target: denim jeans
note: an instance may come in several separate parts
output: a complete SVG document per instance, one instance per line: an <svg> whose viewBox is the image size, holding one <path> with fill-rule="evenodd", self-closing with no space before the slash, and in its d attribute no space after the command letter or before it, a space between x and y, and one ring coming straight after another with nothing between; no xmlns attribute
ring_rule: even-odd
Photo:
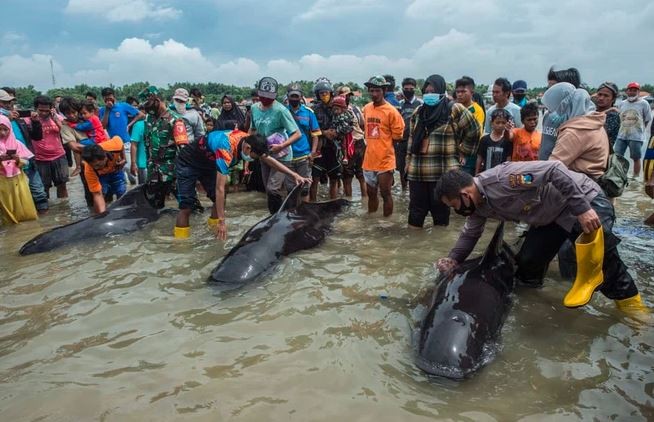
<svg viewBox="0 0 654 422"><path fill-rule="evenodd" d="M48 201L48 197L43 184L40 174L37 169L33 161L34 160L30 160L30 164L24 171L28 178L29 182L29 187L36 209L40 211L49 209Z"/></svg>

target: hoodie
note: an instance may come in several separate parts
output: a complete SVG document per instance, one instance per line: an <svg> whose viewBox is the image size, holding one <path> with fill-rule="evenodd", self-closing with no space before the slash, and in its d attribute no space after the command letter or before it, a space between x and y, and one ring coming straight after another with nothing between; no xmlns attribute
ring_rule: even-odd
<svg viewBox="0 0 654 422"><path fill-rule="evenodd" d="M607 134L604 127L606 117L605 113L593 112L587 115L575 117L565 122L559 127L557 141L549 160L558 160L565 164L570 170L586 174L595 180L603 175L606 169L609 155L609 143Z"/></svg>

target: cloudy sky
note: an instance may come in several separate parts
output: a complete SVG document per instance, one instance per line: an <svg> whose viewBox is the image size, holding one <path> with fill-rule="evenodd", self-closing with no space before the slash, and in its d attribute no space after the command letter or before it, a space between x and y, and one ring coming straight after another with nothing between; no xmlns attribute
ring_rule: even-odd
<svg viewBox="0 0 654 422"><path fill-rule="evenodd" d="M39 90L52 88L49 61L53 61L57 86L122 84L146 80L157 85L179 81L218 82L246 86L263 76L272 76L282 82L326 76L335 81L364 82L371 74L392 73L399 79L409 75L420 79L437 72L450 81L466 73L480 83L491 83L497 76L526 80L530 86L544 86L548 67L578 67L585 82L595 86L605 80L613 80L621 86L632 80L654 83L654 2L647 0L531 0L267 0L1 0L4 24L0 32L0 85L16 86L35 85Z"/></svg>

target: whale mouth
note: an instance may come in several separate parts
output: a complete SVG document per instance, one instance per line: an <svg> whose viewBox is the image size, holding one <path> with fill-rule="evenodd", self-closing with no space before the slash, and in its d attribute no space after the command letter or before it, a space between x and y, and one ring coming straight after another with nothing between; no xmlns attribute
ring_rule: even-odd
<svg viewBox="0 0 654 422"><path fill-rule="evenodd" d="M450 364L444 364L427 359L416 353L415 360L416 366L430 376L460 381L468 378L494 359L499 350L500 344L496 341L489 341L483 345L481 356L472 363L474 364L464 367L454 366Z"/></svg>

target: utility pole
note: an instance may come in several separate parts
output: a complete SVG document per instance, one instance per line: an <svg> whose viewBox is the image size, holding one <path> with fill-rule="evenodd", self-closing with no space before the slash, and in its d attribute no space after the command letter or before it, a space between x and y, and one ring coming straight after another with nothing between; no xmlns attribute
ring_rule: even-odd
<svg viewBox="0 0 654 422"><path fill-rule="evenodd" d="M57 87L56 86L55 74L54 73L53 61L51 58L50 61L51 75L53 88Z"/></svg>

